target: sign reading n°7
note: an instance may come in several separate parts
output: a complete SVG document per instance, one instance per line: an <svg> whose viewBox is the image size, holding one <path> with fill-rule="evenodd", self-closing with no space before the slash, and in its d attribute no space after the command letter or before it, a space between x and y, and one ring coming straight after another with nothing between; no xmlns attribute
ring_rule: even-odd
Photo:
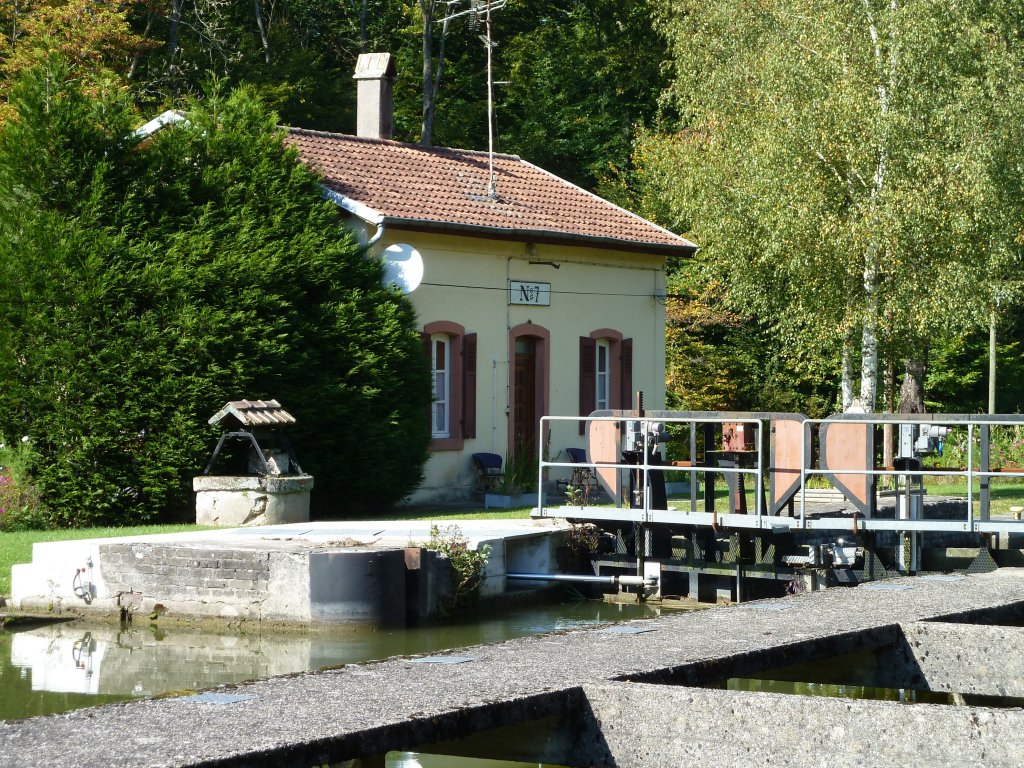
<svg viewBox="0 0 1024 768"><path fill-rule="evenodd" d="M516 305L525 305L546 306L550 305L551 288L549 283L526 282L509 280L509 304Z"/></svg>

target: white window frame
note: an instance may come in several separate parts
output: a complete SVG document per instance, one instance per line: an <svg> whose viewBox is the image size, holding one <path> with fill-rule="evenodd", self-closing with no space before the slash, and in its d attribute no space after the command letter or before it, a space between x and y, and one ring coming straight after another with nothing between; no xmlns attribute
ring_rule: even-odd
<svg viewBox="0 0 1024 768"><path fill-rule="evenodd" d="M430 336L433 398L431 413L431 433L433 438L451 438L451 389L452 385L451 376L451 361L452 338L446 333L437 333ZM439 424L439 415L443 417L443 424ZM441 348L439 356L439 345Z"/></svg>

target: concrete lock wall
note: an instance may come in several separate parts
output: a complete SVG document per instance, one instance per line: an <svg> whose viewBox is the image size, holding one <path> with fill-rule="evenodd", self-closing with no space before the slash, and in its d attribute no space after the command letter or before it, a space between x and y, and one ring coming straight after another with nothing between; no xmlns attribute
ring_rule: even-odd
<svg viewBox="0 0 1024 768"><path fill-rule="evenodd" d="M310 475L290 477L258 476L201 476L193 479L193 488L196 492L196 524L230 527L283 524L309 521L309 496L314 481Z"/></svg>
<svg viewBox="0 0 1024 768"><path fill-rule="evenodd" d="M886 685L890 687L910 687L939 692L994 696L1024 697L1024 627L918 622L904 627L905 641L880 659L878 666L886 671Z"/></svg>
<svg viewBox="0 0 1024 768"><path fill-rule="evenodd" d="M594 716L588 733L581 734L580 743L587 746L587 753L574 755L576 765L617 765L638 768L691 765L746 766L834 765L839 766L916 766L1019 765L1024 752L1024 714L1019 710L999 710L973 707L903 706L887 702L668 687L640 684L608 684L585 687L586 698Z"/></svg>

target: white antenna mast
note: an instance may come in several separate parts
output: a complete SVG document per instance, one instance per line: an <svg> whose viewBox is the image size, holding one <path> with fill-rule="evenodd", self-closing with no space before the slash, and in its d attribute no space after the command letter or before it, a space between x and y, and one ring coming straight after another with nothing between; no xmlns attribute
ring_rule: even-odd
<svg viewBox="0 0 1024 768"><path fill-rule="evenodd" d="M487 197L493 200L497 198L496 181L494 170L494 113L492 52L495 45L492 39L492 12L505 7L507 0L469 0L469 9L451 13L437 22L446 23L452 19L467 15L470 17L470 27L475 29L482 14L485 22L485 35L480 37L487 50L488 141L488 160L489 172L487 188ZM448 0L449 10L461 4L462 0Z"/></svg>

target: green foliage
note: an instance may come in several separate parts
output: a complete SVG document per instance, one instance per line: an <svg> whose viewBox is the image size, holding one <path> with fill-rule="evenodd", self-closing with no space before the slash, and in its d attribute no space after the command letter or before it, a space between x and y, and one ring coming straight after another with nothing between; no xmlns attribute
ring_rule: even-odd
<svg viewBox="0 0 1024 768"><path fill-rule="evenodd" d="M565 503L569 506L576 506L580 507L589 506L591 486L585 483L578 485L570 484L565 485Z"/></svg>
<svg viewBox="0 0 1024 768"><path fill-rule="evenodd" d="M332 205L322 200L317 180L283 144L273 117L246 88L226 95L215 85L204 99L189 103L188 122L154 135L143 147L129 138L134 120L122 98L88 98L57 59L28 74L12 100L20 115L0 133L0 272L14 277L0 287L0 431L30 435L39 458L34 471L53 526L140 522L190 511L190 479L205 463L217 433L205 421L229 399L275 397L299 419L291 435L304 468L318 477L314 505L339 517L381 510L417 485L426 455L429 384L410 304L382 286L379 263L365 259Z"/></svg>
<svg viewBox="0 0 1024 768"><path fill-rule="evenodd" d="M500 62L499 78L509 82L498 90L498 111L502 150L516 153L537 164L590 190L628 170L634 126L653 118L659 93L667 83L663 65L664 45L653 29L648 3L643 0L524 0L510 5L497 16Z"/></svg>
<svg viewBox="0 0 1024 768"><path fill-rule="evenodd" d="M966 329L958 334L951 333L937 340L928 350L928 366L925 384L926 403L930 412L967 413L986 412L988 403L989 339L987 329ZM1016 312L1008 315L999 326L997 350L997 411L1001 413L1024 413L1024 316Z"/></svg>
<svg viewBox="0 0 1024 768"><path fill-rule="evenodd" d="M109 0L101 4L88 0L63 0L59 2L31 2L5 3L0 9L0 29L9 32L8 37L0 33L0 96L7 96L10 87L23 72L35 65L50 53L60 53L80 75L104 83L109 88L113 82L123 83L131 58L127 53L146 49L151 44L131 31L128 15L134 0ZM6 105L0 103L0 120L7 116Z"/></svg>
<svg viewBox="0 0 1024 768"><path fill-rule="evenodd" d="M954 325L968 326L982 321L995 295L1020 272L1020 76L1024 63L1015 10L1003 3L950 4L924 0L893 4L870 1L822 5L798 0L774 0L753 4L658 1L659 28L668 36L674 72L665 103L680 119L656 132L641 133L635 154L641 208L671 227L687 231L703 246L699 266L726 289L727 307L771 326L778 347L799 346L839 367L838 349L860 359L861 396L873 407L879 342L894 351L897 360L917 357L927 341Z"/></svg>
<svg viewBox="0 0 1024 768"><path fill-rule="evenodd" d="M731 310L723 294L722 286L714 281L703 282L699 272L680 265L672 279L673 296L666 305L667 395L670 407L686 410L742 410L804 412L813 417L825 416L835 411L834 393L829 366L831 357L812 353L798 345L786 345L775 326Z"/></svg>
<svg viewBox="0 0 1024 768"><path fill-rule="evenodd" d="M0 530L5 532L37 529L44 527L45 515L39 493L31 474L31 467L34 455L28 438L12 443L0 442Z"/></svg>
<svg viewBox="0 0 1024 768"><path fill-rule="evenodd" d="M590 556L602 552L603 538L603 533L597 525L590 523L577 523L573 522L570 527L567 545L570 556L578 561L587 560Z"/></svg>
<svg viewBox="0 0 1024 768"><path fill-rule="evenodd" d="M504 464L502 481L499 488L500 494L513 495L531 490L537 486L537 473L538 467L535 452L528 446L520 444Z"/></svg>
<svg viewBox="0 0 1024 768"><path fill-rule="evenodd" d="M450 602L442 608L442 614L453 615L473 604L479 599L479 591L485 577L485 570L491 550L490 545L485 545L476 550L471 550L468 545L468 540L457 525L450 525L443 528L433 523L430 528L430 539L425 545L428 549L436 551L448 559L452 570L452 581L453 593Z"/></svg>

